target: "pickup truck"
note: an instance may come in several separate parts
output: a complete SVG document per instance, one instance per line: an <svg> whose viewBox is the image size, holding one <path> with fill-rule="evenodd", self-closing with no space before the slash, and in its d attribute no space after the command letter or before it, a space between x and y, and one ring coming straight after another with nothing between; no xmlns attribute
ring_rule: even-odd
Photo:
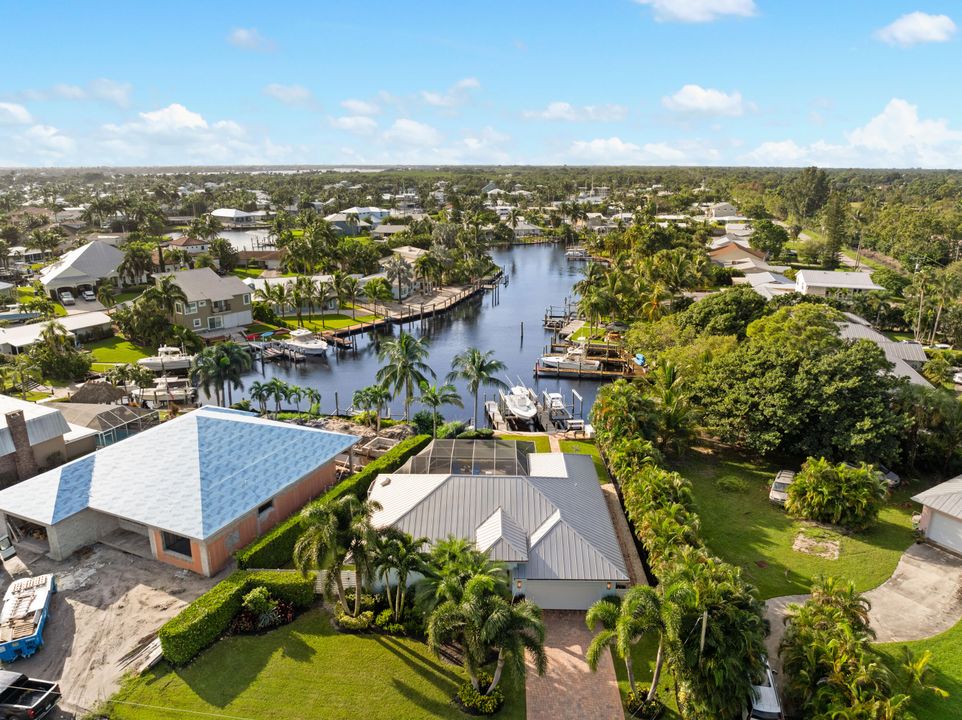
<svg viewBox="0 0 962 720"><path fill-rule="evenodd" d="M54 682L32 679L21 673L9 671L0 671L0 716L6 720L39 720L44 717L56 707L61 697L59 686Z"/></svg>

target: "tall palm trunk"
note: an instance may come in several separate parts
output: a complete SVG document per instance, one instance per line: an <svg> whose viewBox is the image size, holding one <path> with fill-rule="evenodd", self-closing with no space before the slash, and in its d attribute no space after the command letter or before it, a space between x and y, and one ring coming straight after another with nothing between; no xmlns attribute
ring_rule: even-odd
<svg viewBox="0 0 962 720"><path fill-rule="evenodd" d="M490 695L496 688L500 681L505 663L504 652L503 648L499 650L497 663L491 684L484 695Z"/></svg>
<svg viewBox="0 0 962 720"><path fill-rule="evenodd" d="M625 657L626 672L629 684L629 687L632 692L636 691L635 679L633 669L633 663L630 652Z"/></svg>
<svg viewBox="0 0 962 720"><path fill-rule="evenodd" d="M341 606L346 612L348 611L345 591L341 574L341 568L339 564L329 572L335 573L335 583L338 595L338 598Z"/></svg>
<svg viewBox="0 0 962 720"><path fill-rule="evenodd" d="M660 676L664 660L664 636L661 635L657 652L655 667L652 678L651 686L647 695L646 700L651 701L654 699L660 678Z"/></svg>

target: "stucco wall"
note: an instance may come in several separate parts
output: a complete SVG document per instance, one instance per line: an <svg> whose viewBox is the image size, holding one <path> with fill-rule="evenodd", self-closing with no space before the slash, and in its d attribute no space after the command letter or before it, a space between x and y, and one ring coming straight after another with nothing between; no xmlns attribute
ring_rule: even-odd
<svg viewBox="0 0 962 720"><path fill-rule="evenodd" d="M94 510L86 509L48 527L47 532L50 549L50 557L55 560L62 561L81 548L96 542L99 538L117 528L118 524L117 518L102 514Z"/></svg>

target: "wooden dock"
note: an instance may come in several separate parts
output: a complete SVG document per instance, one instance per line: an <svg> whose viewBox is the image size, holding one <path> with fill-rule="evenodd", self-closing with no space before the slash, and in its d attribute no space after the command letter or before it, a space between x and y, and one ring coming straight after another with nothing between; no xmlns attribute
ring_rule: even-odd
<svg viewBox="0 0 962 720"><path fill-rule="evenodd" d="M641 368L635 370L628 366L621 368L601 368L596 370L568 368L545 367L536 362L534 373L536 377L551 377L594 380L615 380L621 378L630 378L643 377L645 373Z"/></svg>

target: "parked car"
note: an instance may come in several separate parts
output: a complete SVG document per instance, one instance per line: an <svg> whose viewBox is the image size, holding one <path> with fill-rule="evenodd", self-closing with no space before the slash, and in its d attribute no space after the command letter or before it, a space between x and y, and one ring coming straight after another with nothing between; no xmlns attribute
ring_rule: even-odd
<svg viewBox="0 0 962 720"><path fill-rule="evenodd" d="M953 376L953 383L957 385L962 385L962 372L956 372Z"/></svg>
<svg viewBox="0 0 962 720"><path fill-rule="evenodd" d="M71 292L65 290L59 293L61 302L64 306L73 305L75 304L75 300Z"/></svg>
<svg viewBox="0 0 962 720"><path fill-rule="evenodd" d="M774 681L774 672L771 668L766 657L762 683L758 685L753 685L753 699L750 705L743 714L744 720L783 720L784 717L777 688Z"/></svg>
<svg viewBox="0 0 962 720"><path fill-rule="evenodd" d="M784 506L787 499L788 488L794 481L796 472L788 470L782 470L777 473L770 489L769 498L771 502Z"/></svg>
<svg viewBox="0 0 962 720"><path fill-rule="evenodd" d="M875 463L874 466L879 480L890 489L897 487L900 483L901 479L899 475L885 466L879 463ZM856 464L845 461L844 465L853 469L860 467Z"/></svg>
<svg viewBox="0 0 962 720"><path fill-rule="evenodd" d="M47 715L58 705L61 695L58 683L30 678L21 673L5 670L0 672L0 715L7 720L39 720Z"/></svg>
<svg viewBox="0 0 962 720"><path fill-rule="evenodd" d="M96 296L94 292L90 289L86 289L81 292L81 298L85 301L91 302L96 300Z"/></svg>

